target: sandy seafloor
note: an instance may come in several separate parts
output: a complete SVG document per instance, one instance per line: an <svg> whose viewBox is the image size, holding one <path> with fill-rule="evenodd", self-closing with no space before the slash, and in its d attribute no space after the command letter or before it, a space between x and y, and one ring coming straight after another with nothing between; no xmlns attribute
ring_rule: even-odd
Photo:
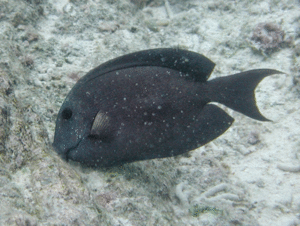
<svg viewBox="0 0 300 226"><path fill-rule="evenodd" d="M300 225L300 113L300 2L295 0L250 0L228 1L172 0L167 1L94 0L0 0L0 197L0 225L127 225L257 225L290 226ZM135 51L160 47L178 47L203 54L217 64L211 78L257 68L270 68L284 71L286 75L274 75L265 79L256 90L256 97L261 112L273 122L259 122L226 108L227 112L235 118L235 122L227 132L212 142L185 155L172 158L143 161L122 166L95 170L82 167L75 163L66 163L55 153L51 146L53 139L57 113L66 95L80 77L96 66L112 58ZM285 37L271 48L266 50L262 44L251 39L254 30L258 23L274 23L285 33Z"/></svg>

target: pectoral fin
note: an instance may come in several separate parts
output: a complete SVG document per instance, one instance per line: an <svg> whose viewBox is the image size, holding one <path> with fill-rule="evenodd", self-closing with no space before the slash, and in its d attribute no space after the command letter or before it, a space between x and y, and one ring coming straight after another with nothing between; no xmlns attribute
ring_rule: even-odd
<svg viewBox="0 0 300 226"><path fill-rule="evenodd" d="M90 133L89 137L92 138L96 139L100 139L104 141L109 141L112 136L111 132L110 131L110 121L112 120L110 119L111 118L101 111L99 111L95 117Z"/></svg>

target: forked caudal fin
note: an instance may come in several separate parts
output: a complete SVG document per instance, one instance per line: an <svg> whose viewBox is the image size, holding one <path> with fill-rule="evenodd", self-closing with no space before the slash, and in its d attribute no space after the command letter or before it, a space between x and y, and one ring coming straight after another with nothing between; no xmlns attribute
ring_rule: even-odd
<svg viewBox="0 0 300 226"><path fill-rule="evenodd" d="M282 74L282 72L276 70L268 69L258 69L254 70L251 70L224 77L218 78L208 81L209 88L214 92L211 96L211 101L217 102L223 104L232 109L248 116L254 119L262 121L270 121L262 115L257 107L255 99L254 91L257 86L262 79L270 75L275 74Z"/></svg>

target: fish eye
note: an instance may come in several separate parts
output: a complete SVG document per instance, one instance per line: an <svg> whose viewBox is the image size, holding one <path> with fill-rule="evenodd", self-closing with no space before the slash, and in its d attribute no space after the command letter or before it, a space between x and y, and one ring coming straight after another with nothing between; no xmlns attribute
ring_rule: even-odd
<svg viewBox="0 0 300 226"><path fill-rule="evenodd" d="M67 120L71 118L72 116L72 110L69 108L65 108L62 112L62 118Z"/></svg>

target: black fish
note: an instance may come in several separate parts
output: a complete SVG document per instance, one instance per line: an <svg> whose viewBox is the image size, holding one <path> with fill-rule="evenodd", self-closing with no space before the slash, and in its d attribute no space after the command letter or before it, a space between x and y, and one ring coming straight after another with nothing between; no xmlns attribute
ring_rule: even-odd
<svg viewBox="0 0 300 226"><path fill-rule="evenodd" d="M223 104L256 120L268 121L259 111L255 103L254 91L258 83L268 75L282 73L276 70L268 69L261 69L248 71L207 81L215 65L212 61L197 53L178 49L152 49L128 54L109 61L92 70L79 80L67 96L58 114L53 147L64 159L77 161L89 166L108 166L141 160L174 156L193 150L213 140L225 132L235 120L220 108L208 102L217 102Z"/></svg>

